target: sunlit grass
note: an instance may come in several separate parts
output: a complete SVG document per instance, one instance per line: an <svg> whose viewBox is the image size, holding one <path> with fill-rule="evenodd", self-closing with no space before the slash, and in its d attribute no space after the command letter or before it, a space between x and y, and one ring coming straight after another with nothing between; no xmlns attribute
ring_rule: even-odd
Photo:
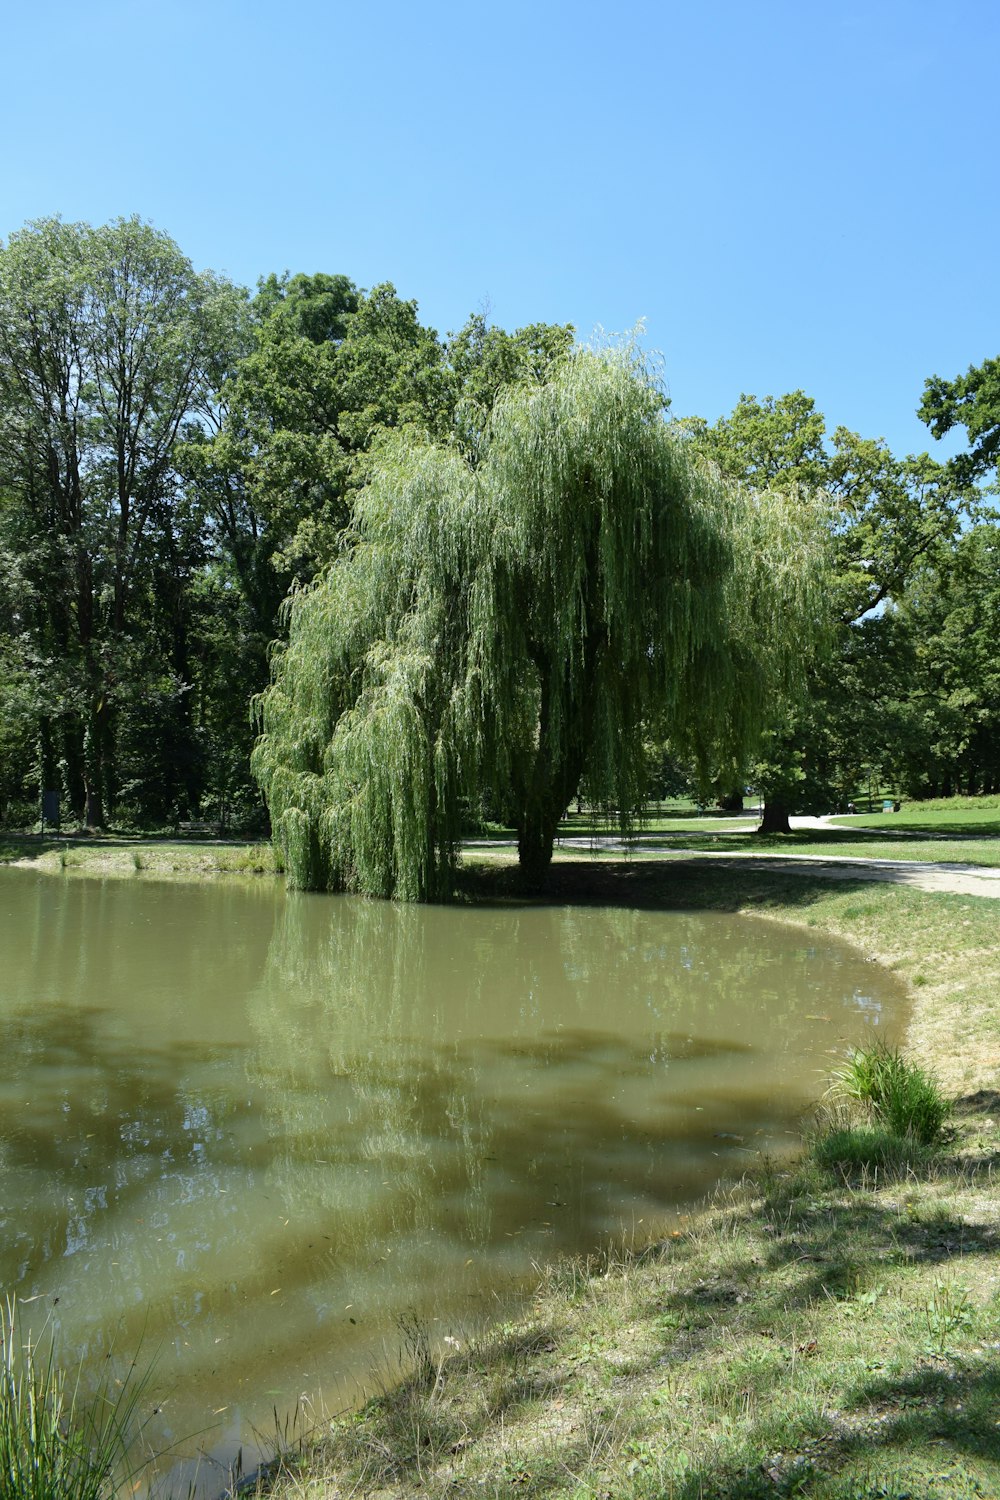
<svg viewBox="0 0 1000 1500"><path fill-rule="evenodd" d="M80 1388L81 1373L69 1377L58 1364L53 1336L37 1342L25 1327L16 1301L9 1298L0 1312L0 1500L113 1500L138 1471L131 1453L140 1428L139 1406L145 1382L132 1366L120 1386L113 1380L109 1363L92 1396L85 1402Z"/></svg>
<svg viewBox="0 0 1000 1500"><path fill-rule="evenodd" d="M878 841L867 828L861 835L836 829L793 831L791 835L761 836L752 831L735 827L681 834L674 832L639 831L630 852L633 858L651 859L662 855L707 853L752 856L765 854L844 858L862 860L912 861L922 863L965 864L991 868L1000 867L1000 840L991 838L954 840L928 840L913 836L899 836ZM620 847L605 849L597 842L592 851L595 857L621 858ZM556 855L578 859L579 848L556 845Z"/></svg>
<svg viewBox="0 0 1000 1500"><path fill-rule="evenodd" d="M835 1089L843 1097L861 1106L877 1124L898 1137L911 1137L923 1145L932 1145L938 1138L951 1109L935 1079L924 1070L903 1057L899 1050L878 1041L873 1045L858 1048L835 1076Z"/></svg>

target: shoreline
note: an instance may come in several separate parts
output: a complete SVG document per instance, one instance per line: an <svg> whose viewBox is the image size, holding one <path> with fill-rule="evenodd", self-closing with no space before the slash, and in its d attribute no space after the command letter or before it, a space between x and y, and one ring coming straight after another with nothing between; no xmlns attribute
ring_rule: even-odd
<svg viewBox="0 0 1000 1500"><path fill-rule="evenodd" d="M896 1423L913 1406L905 1383L873 1413L846 1418L850 1380L826 1367L840 1356L819 1356L840 1316L862 1320L887 1369L944 1389L957 1381L993 1393L979 1356L1000 1344L1000 1248L990 1178L999 1150L1000 1027L994 1013L1000 977L993 904L982 897L917 891L857 875L828 883L813 871L752 860L556 861L545 901L723 911L777 920L847 941L900 977L911 996L906 1053L935 1074L959 1105L954 1134L937 1163L912 1163L901 1178L820 1180L808 1156L788 1170L757 1163L739 1187L720 1190L673 1238L544 1268L533 1308L526 1316L488 1330L464 1350L413 1348L413 1374L358 1411L322 1424L323 1437L261 1465L258 1489L282 1500L305 1493L327 1500L349 1495L395 1496L479 1493L749 1496L794 1493L841 1500L880 1491L857 1487L856 1448L874 1473L886 1473L879 1437L889 1408ZM733 1274L732 1246L742 1244L745 1267L773 1262L773 1225L780 1211L799 1258L772 1263L770 1273L787 1298L788 1348L808 1352L811 1372L827 1371L824 1399L777 1456L748 1413L740 1458L734 1458L735 1411L714 1431L707 1391L723 1377L715 1340L724 1326L726 1362L769 1351L776 1335L748 1326L773 1296L763 1272ZM78 875L212 880L246 875L251 849L143 843L101 851L69 871ZM1000 1445L982 1464L962 1456L950 1473L948 1495L1000 1493ZM464 870L463 900L519 900L511 870L492 861ZM682 1303L697 1334L652 1359L634 1352L657 1346L664 1300ZM929 1430L895 1446L892 1463L926 1483L927 1453L941 1444ZM917 1333L945 1297L959 1298L940 1351L925 1355ZM559 1458L560 1482L552 1470L552 1450L602 1420L608 1426L601 1443ZM833 1267L807 1296L791 1288L789 1267ZM794 1391L784 1364L766 1384L791 1402ZM61 873L57 850L48 864L26 858L17 865ZM835 1334L849 1355L856 1328L850 1321ZM683 1421L695 1397L705 1407L700 1425ZM489 1475L501 1459L506 1488L490 1488ZM903 1233L925 1249L898 1255ZM753 1400L759 1416L768 1395L752 1381ZM946 1224L950 1238L936 1251L935 1225ZM890 1230L874 1245L871 1220ZM511 1454L525 1479L510 1478ZM705 1285L720 1291L700 1306ZM135 847L150 865L131 863ZM820 1244L816 1220L830 1229Z"/></svg>
<svg viewBox="0 0 1000 1500"><path fill-rule="evenodd" d="M912 1000L905 1052L935 1073L958 1105L953 1133L937 1157L859 1180L819 1173L804 1136L802 1160L786 1171L758 1162L738 1187L718 1191L671 1239L546 1268L530 1314L489 1331L463 1352L426 1349L408 1379L356 1413L335 1420L319 1441L272 1463L265 1490L275 1499L493 1494L740 1497L801 1494L831 1500L913 1492L960 1496L1000 1492L1000 1441L988 1434L984 1456L969 1452L963 1408L977 1415L1000 1391L989 1349L1000 1347L1000 1240L991 1183L994 1159L999 1161L1000 1029L992 1011L1000 973L990 900L854 880L826 884L820 877L768 868L698 869L674 862L556 866L547 899L725 910L784 922L849 941L904 980ZM510 879L494 867L469 870L465 885L472 899L510 899ZM966 1396L944 1427L960 1436L942 1456L940 1402L954 1388ZM948 1489L927 1488L930 1476L946 1472ZM883 1386L857 1396L874 1369Z"/></svg>

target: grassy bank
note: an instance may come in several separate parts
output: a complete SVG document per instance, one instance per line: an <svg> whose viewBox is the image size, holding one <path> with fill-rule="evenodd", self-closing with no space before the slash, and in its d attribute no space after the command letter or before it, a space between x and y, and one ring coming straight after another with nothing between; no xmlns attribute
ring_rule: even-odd
<svg viewBox="0 0 1000 1500"><path fill-rule="evenodd" d="M538 1495L643 1498L805 1496L835 1499L1000 1495L1000 1252L993 1178L1000 1156L997 906L991 902L853 882L838 885L752 868L735 873L587 862L556 869L554 899L754 912L848 938L908 980L914 994L908 1053L939 1076L956 1105L954 1119L940 1148L903 1147L887 1167L807 1154L798 1169L778 1173L765 1161L663 1243L618 1247L586 1266L574 1263L544 1271L531 1313L461 1347L432 1345L417 1328L406 1335L412 1373L384 1397L324 1428L318 1441L282 1461L268 1480L275 1497ZM502 894L506 876L494 868L469 877L472 895Z"/></svg>
<svg viewBox="0 0 1000 1500"><path fill-rule="evenodd" d="M219 876L275 874L275 867L270 844L216 839L161 839L146 837L117 837L113 835L49 838L36 835L0 835L0 864L15 864L47 872L108 877L132 877L138 875L174 879L201 879Z"/></svg>

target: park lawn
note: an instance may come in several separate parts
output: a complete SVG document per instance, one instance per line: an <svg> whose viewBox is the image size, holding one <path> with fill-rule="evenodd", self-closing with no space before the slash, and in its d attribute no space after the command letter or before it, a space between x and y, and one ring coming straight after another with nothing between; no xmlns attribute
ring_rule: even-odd
<svg viewBox="0 0 1000 1500"><path fill-rule="evenodd" d="M635 1237L591 1259L542 1269L530 1309L477 1334L455 1327L448 1346L411 1327L405 1339L409 1373L361 1411L322 1423L317 1436L279 1457L265 1481L275 1500L336 1500L349 1496L547 1496L747 1500L796 1495L822 1500L1000 1495L1000 1247L993 1176L1000 1157L1000 1050L998 912L995 902L852 881L835 885L766 868L682 870L669 864L579 861L554 868L552 899L746 911L849 939L907 981L913 998L906 1053L937 1074L955 1105L954 1123L936 1151L911 1145L881 1170L823 1166L808 1149L799 1164L781 1171L762 1160L695 1214L665 1222L648 1244ZM491 861L467 877L471 898L510 891L508 873ZM806 1143L830 1138L805 1121Z"/></svg>
<svg viewBox="0 0 1000 1500"><path fill-rule="evenodd" d="M630 857L642 858L655 857L669 852L693 854L698 853L736 854L749 857L762 855L799 855L843 859L908 861L1000 867L1000 840L984 839L936 840L896 838L892 840L854 835L839 837L836 831L819 829L772 836L739 833L677 838L661 837L650 839L640 836ZM568 857L579 856L579 850L569 850ZM616 851L609 851L612 857L621 857Z"/></svg>
<svg viewBox="0 0 1000 1500"><path fill-rule="evenodd" d="M640 841L660 835L710 833L751 832L758 826L759 818L756 813L737 814L700 812L694 809L688 816L650 816L635 825L633 836ZM620 835L618 825L612 821L588 815L572 814L559 823L556 836L557 841L618 839ZM469 834L469 842L476 845L493 843L506 844L516 840L517 832L512 826L490 824L482 831Z"/></svg>
<svg viewBox="0 0 1000 1500"><path fill-rule="evenodd" d="M915 805L911 808L903 807L899 813L861 814L836 818L832 825L838 828L860 828L893 834L900 833L944 837L963 836L1000 837L1000 811L995 808L963 809L933 813Z"/></svg>
<svg viewBox="0 0 1000 1500"><path fill-rule="evenodd" d="M810 855L834 855L841 858L874 859L972 865L995 867L1000 865L1000 838L929 839L900 837L880 839L869 833L867 837L853 837L847 841L832 840L825 837L825 830L815 830L801 838L795 835L796 842L793 846L786 836L758 839L754 847L760 852L778 853L786 851Z"/></svg>
<svg viewBox="0 0 1000 1500"><path fill-rule="evenodd" d="M901 860L976 865L990 867L1000 866L1000 839L991 835L950 837L943 835L924 837L919 832L895 831L876 821L872 824L851 822L845 827L797 829L786 835L760 835L751 827L734 825L687 832L639 829L632 841L631 857L646 857L672 853L721 853L751 856L763 854L796 854L824 857ZM557 857L578 858L580 849L556 843ZM619 859L619 849L603 849L598 838L589 852Z"/></svg>

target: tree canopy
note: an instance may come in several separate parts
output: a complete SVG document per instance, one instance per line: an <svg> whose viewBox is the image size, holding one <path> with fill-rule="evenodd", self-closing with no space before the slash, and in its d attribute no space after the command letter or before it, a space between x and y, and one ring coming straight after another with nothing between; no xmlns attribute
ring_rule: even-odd
<svg viewBox="0 0 1000 1500"><path fill-rule="evenodd" d="M27 225L0 246L0 816L12 827L32 824L42 789L59 791L63 816L80 824L162 828L192 818L263 832L267 819L249 763L255 731L246 706L268 683L271 642L294 630L265 709L262 777L275 777L272 807L316 833L315 881L422 894L447 887L458 834L490 816L516 825L525 867L540 878L555 816L577 792L628 824L646 791L680 783L737 800L748 780L765 792L768 814L838 805L880 778L906 793L997 785L989 637L976 622L994 615L999 362L989 359L953 380L928 380L920 413L937 436L964 427L968 450L945 463L893 455L883 441L831 429L806 393L744 398L720 421L675 420L634 352L575 353L572 327L537 322L509 333L478 313L442 338L388 282L367 291L342 273L265 276L253 295L193 266L168 236L135 218L96 227L51 218ZM394 692L394 710L426 738L435 777L416 789L411 823L379 784L355 798L345 756L349 729L357 752ZM811 539L818 511L826 534L823 652L802 631L804 678L785 693L773 619L793 636L803 600L785 549L789 524ZM388 841L423 839L422 873L401 875L360 825L376 808ZM312 717L309 652L342 674L319 722ZM771 701L763 739L753 743L754 696ZM303 749L278 729L283 691ZM613 370L630 394L608 395Z"/></svg>
<svg viewBox="0 0 1000 1500"><path fill-rule="evenodd" d="M967 451L956 456L951 463L963 481L968 482L986 477L1000 465L1000 358L991 358L949 381L937 376L927 378L918 416L927 424L935 438L940 438L957 427L965 427L970 446Z"/></svg>
<svg viewBox="0 0 1000 1500"><path fill-rule="evenodd" d="M840 426L827 438L825 417L801 389L776 398L743 395L731 415L711 425L699 420L685 422L697 446L732 479L753 485L764 483L795 496L819 498L824 508L829 539L825 605L828 628L821 649L806 662L806 689L775 703L773 720L753 764L729 768L730 784L751 780L764 796L763 832L789 832L788 813L798 808L828 808L850 799L865 771L888 761L886 693L898 671L897 632L875 621L899 599L936 549L955 534L964 491L952 470L925 455L897 458L881 439L866 439Z"/></svg>
<svg viewBox="0 0 1000 1500"><path fill-rule="evenodd" d="M772 490L743 491L695 460L685 436L665 421L662 398L633 345L600 351L578 350L555 364L547 380L500 393L477 463L452 446L398 440L382 444L356 506L356 542L288 605L289 637L259 704L262 734L253 757L280 849L294 884L420 899L441 895L450 887L464 811L484 802L516 823L521 869L536 884L548 866L557 822L584 775L592 797L616 808L625 827L646 798L645 729L655 720L698 761L747 754L775 691L788 682L816 612L817 529L811 508Z"/></svg>
<svg viewBox="0 0 1000 1500"><path fill-rule="evenodd" d="M0 252L0 546L17 559L16 602L11 628L19 643L22 693L31 699L44 786L57 785L56 762L63 759L71 806L90 823L103 823L112 775L115 715L126 700L169 698L182 741L188 649L184 617L173 609L188 518L174 462L175 444L186 422L194 421L211 401L214 368L223 354L241 298L232 286L208 274L198 274L170 239L134 217L97 228L48 218L26 226ZM156 652L149 653L151 615L161 629Z"/></svg>

